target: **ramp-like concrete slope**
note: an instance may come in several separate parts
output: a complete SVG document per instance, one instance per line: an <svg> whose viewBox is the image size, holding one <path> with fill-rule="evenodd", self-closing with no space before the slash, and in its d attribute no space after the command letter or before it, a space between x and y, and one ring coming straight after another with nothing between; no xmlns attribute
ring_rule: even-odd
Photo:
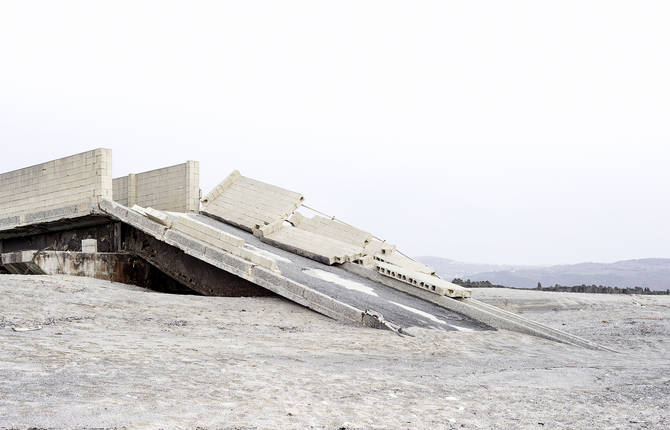
<svg viewBox="0 0 670 430"><path fill-rule="evenodd" d="M259 237L264 242L274 246L328 265L356 262L385 275L421 288L426 288L438 294L454 297L470 297L470 291L461 287L444 281L435 276L434 270L404 255L398 251L384 246L380 248L375 247L372 234L337 220L320 216L308 218L295 211L301 206L304 199L302 194L243 176L235 170L215 188L203 201L203 213L211 217L250 232ZM394 265L390 270L385 269L384 264Z"/></svg>
<svg viewBox="0 0 670 430"><path fill-rule="evenodd" d="M397 329L412 327L436 328L442 330L489 330L489 326L437 305L420 299L336 267L326 265L280 249L263 242L256 236L239 228L219 221L202 214L188 214L170 213L171 223L164 219L159 223L140 212L108 200L103 200L99 206L103 212L168 244L182 250L187 254L258 285L286 298L323 314L342 321L370 326ZM196 230L173 228L184 218L209 228ZM224 249L214 240L225 236L240 239L233 244L229 241ZM261 260L276 262L277 269L265 267ZM154 219L161 219L157 211L148 210ZM237 246L237 250L232 250L231 245Z"/></svg>
<svg viewBox="0 0 670 430"><path fill-rule="evenodd" d="M367 309L380 313L385 320L402 327L427 327L445 330L478 330L489 329L486 325L471 319L433 303L423 300L348 271L340 267L323 264L313 260L284 250L262 241L257 237L236 227L219 221L202 214L188 214L187 216L220 230L244 239L246 246L260 250L276 261L282 276L297 282L346 304L362 309Z"/></svg>

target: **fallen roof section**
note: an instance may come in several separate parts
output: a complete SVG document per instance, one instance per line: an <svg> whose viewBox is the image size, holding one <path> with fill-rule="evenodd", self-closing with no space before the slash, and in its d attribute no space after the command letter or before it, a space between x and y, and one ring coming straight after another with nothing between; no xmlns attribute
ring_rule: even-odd
<svg viewBox="0 0 670 430"><path fill-rule="evenodd" d="M243 176L236 169L203 199L203 212L250 232L257 230L265 226L286 220L300 205L304 198L301 194Z"/></svg>

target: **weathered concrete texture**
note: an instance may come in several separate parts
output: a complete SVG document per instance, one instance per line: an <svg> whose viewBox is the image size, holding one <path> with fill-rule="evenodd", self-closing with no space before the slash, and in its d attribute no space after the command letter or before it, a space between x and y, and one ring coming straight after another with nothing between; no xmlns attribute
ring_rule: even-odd
<svg viewBox="0 0 670 430"><path fill-rule="evenodd" d="M389 252L384 251L373 255L375 260L381 262L391 264L405 269L430 275L436 275L435 269L428 266L402 254L396 250L393 250Z"/></svg>
<svg viewBox="0 0 670 430"><path fill-rule="evenodd" d="M12 274L21 274L19 275L33 274L37 275L48 274L35 262L35 258L38 251L32 250L27 250L11 253L2 253L0 256L0 265L8 272Z"/></svg>
<svg viewBox="0 0 670 430"><path fill-rule="evenodd" d="M273 259L255 252L244 247L244 240L236 236L214 228L184 214L175 217L171 220L175 230L185 233L196 239L218 248L256 264L274 271L279 271L277 264Z"/></svg>
<svg viewBox="0 0 670 430"><path fill-rule="evenodd" d="M35 229L27 230L21 235L0 239L0 247L3 252L11 252L34 249L41 250L82 251L81 245L83 240L96 238L98 252L121 252L120 236L118 232L120 228L120 223L111 222L108 217L103 218L90 216L91 220L87 218L75 218L71 223L34 225ZM80 222L80 225L73 222Z"/></svg>
<svg viewBox="0 0 670 430"><path fill-rule="evenodd" d="M378 262L375 265L377 272L388 277L394 278L411 286L420 288L441 296L446 295L450 297L471 297L471 290L462 287L434 276L390 264Z"/></svg>
<svg viewBox="0 0 670 430"><path fill-rule="evenodd" d="M592 349L608 349L569 333L530 320L521 316L487 304L469 297L457 298L437 295L424 289L414 287L392 277L388 277L376 271L361 266L357 264L345 263L342 267L346 270L424 300L459 313L498 329L503 329L547 339L557 342Z"/></svg>
<svg viewBox="0 0 670 430"><path fill-rule="evenodd" d="M244 245L244 240L238 237L214 228L197 220L184 216L178 216L174 218L173 227L176 230L187 234L194 238L206 243L216 246L227 251L233 248L237 248Z"/></svg>
<svg viewBox="0 0 670 430"><path fill-rule="evenodd" d="M366 317L366 309L382 315L385 327L430 327L442 330L489 330L490 327L433 303L409 295L404 292L388 287L377 281L373 281L347 271L337 265L330 266L279 248L260 240L260 238L238 228L203 215L190 215L214 227L243 238L247 244L274 255L282 274L271 274L266 270L257 267L253 269L254 277L249 279L291 300L339 320L361 323Z"/></svg>
<svg viewBox="0 0 670 430"><path fill-rule="evenodd" d="M188 161L185 163L113 179L113 200L128 207L135 205L157 209L178 212L198 212L200 204L199 171L199 161Z"/></svg>
<svg viewBox="0 0 670 430"><path fill-rule="evenodd" d="M111 162L111 149L97 149L90 151L5 173L0 174L0 228L34 222L27 214L40 214L44 217L47 212L67 207L78 207L83 203L95 201L99 198L112 198Z"/></svg>
<svg viewBox="0 0 670 430"><path fill-rule="evenodd" d="M158 210L149 207L142 210L143 214L153 221L157 222L169 228L173 228L173 222L168 215ZM132 209L139 208L136 204Z"/></svg>
<svg viewBox="0 0 670 430"><path fill-rule="evenodd" d="M190 269L203 262L257 285L330 317L349 323L372 327L397 328L395 321L386 320L373 312L374 308L365 300L361 303L366 307L362 309L356 306L340 300L332 295L338 288L327 293L308 287L305 281L312 279L307 275L295 273L293 268L289 268L293 275L298 275L298 280L286 277L274 270L269 269L174 229L169 229L152 221L136 212L111 201L105 201L100 204L102 210L126 223L134 229L145 234L131 246L127 234L124 234L124 241L129 252L136 253L185 284L190 286L187 276L200 269ZM240 229L217 221L202 215L180 215L194 218L217 229L236 236L243 234L245 243L253 243L256 249L244 247L255 254L267 256L275 253L258 247L261 242L257 237ZM423 325L425 321L411 316L407 318L409 312L394 304L388 309L391 315L405 315L397 322ZM184 253L173 253L169 263L162 263L150 253L163 247L176 247ZM458 321L463 324L483 329L488 328L475 322L436 308L439 314ZM446 322L441 322L446 330L450 329ZM234 232L221 227L230 227ZM403 298L397 297L397 301L402 302Z"/></svg>
<svg viewBox="0 0 670 430"><path fill-rule="evenodd" d="M98 198L92 198L86 201L73 205L44 210L37 210L34 212L29 212L19 215L0 219L0 236L6 236L6 230L12 230L9 234L21 234L21 227L27 226L30 231L36 224L52 223L60 221L69 222L76 218L85 217L98 212Z"/></svg>
<svg viewBox="0 0 670 430"><path fill-rule="evenodd" d="M203 212L250 232L257 230L265 226L285 220L298 208L303 200L303 196L298 193L242 176L238 171L234 171L203 199Z"/></svg>
<svg viewBox="0 0 670 430"><path fill-rule="evenodd" d="M9 273L24 275L66 275L93 278L136 285L162 292L182 294L197 294L196 292L171 278L142 259L134 255L123 253L87 253L63 251L45 251L29 250L11 253L3 253L0 262L0 267L4 268Z"/></svg>
<svg viewBox="0 0 670 430"><path fill-rule="evenodd" d="M384 241L373 239L365 245L365 255L373 256L382 253L389 253L396 249L396 245Z"/></svg>
<svg viewBox="0 0 670 430"><path fill-rule="evenodd" d="M363 247L348 243L302 229L290 226L282 226L272 233L268 235L263 234L260 239L266 243L325 264L331 265L337 263L341 263L353 260L362 255Z"/></svg>
<svg viewBox="0 0 670 430"><path fill-rule="evenodd" d="M306 217L297 212L290 217L289 221L294 227L319 235L327 237L359 247L363 247L372 240L372 234L349 225L321 216Z"/></svg>

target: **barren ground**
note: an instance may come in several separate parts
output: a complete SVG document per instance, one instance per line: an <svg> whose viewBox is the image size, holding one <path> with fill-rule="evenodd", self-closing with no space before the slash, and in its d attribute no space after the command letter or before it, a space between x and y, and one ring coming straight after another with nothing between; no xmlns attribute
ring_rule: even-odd
<svg viewBox="0 0 670 430"><path fill-rule="evenodd" d="M346 326L279 298L227 298L168 295L120 284L84 278L0 275L0 428L196 428L454 428L485 428L670 429L670 296L619 296L490 289L476 289L474 297L616 349L620 354L576 348L506 331L477 332L414 330L416 337L400 337L390 332Z"/></svg>

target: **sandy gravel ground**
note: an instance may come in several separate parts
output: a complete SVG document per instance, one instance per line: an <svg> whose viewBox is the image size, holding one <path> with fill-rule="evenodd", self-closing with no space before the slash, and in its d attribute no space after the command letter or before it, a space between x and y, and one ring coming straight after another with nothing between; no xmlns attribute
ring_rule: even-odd
<svg viewBox="0 0 670 430"><path fill-rule="evenodd" d="M620 354L580 349L506 331L454 332L415 330L416 337L400 337L390 332L346 326L279 298L219 298L162 294L120 284L83 278L0 275L0 428L268 428L515 429L670 428L670 296L616 296L487 289L475 290L475 297L619 350Z"/></svg>

